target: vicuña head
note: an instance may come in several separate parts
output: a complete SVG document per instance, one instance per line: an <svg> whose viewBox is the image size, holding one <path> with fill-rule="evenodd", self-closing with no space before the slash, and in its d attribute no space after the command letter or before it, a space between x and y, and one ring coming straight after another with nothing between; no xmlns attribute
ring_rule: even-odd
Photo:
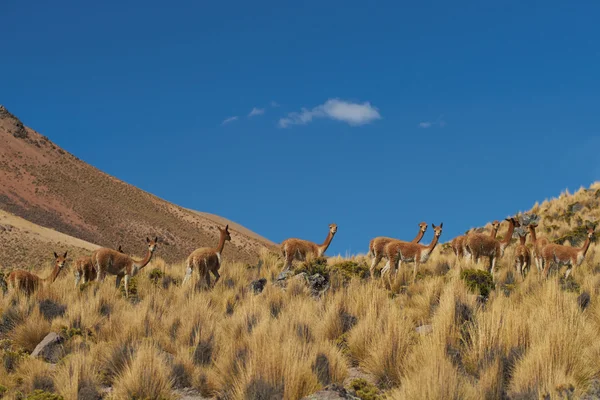
<svg viewBox="0 0 600 400"><path fill-rule="evenodd" d="M40 285L47 285L54 282L64 267L67 261L67 250L62 256L54 252L54 257L55 257L53 269L50 275L46 278L42 278L30 272L22 270L13 270L8 276L8 286L16 290L22 290L25 294L29 295L39 288Z"/></svg>

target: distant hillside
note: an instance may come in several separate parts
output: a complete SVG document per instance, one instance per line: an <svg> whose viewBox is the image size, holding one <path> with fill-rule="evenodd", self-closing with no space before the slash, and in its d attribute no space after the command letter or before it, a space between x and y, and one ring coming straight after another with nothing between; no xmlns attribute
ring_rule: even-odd
<svg viewBox="0 0 600 400"><path fill-rule="evenodd" d="M273 248L274 243L233 222L221 217L189 210L170 203L104 173L80 160L54 144L47 138L27 127L4 107L0 105L0 209L43 227L50 228L73 238L78 238L88 243L111 247L121 244L131 253L140 254L144 253L144 237L154 235L160 236L162 243L157 254L170 262L180 261L196 248L202 246L214 246L218 239L217 226L229 223L232 229L232 241L225 247L224 256L232 260L249 263L257 261L261 248Z"/></svg>
<svg viewBox="0 0 600 400"><path fill-rule="evenodd" d="M600 226L596 226L600 220L600 182L595 182L588 188L581 188L572 194L565 190L557 198L547 199L542 202L534 204L532 209L518 213L539 215L540 219L537 230L539 235L548 237L552 242L576 246L580 245L585 240L587 226L595 226L600 232ZM482 227L476 227L468 231L482 232L491 230L491 222ZM503 222L497 237L502 237L506 229L506 223ZM450 251L450 240L442 246L445 250Z"/></svg>

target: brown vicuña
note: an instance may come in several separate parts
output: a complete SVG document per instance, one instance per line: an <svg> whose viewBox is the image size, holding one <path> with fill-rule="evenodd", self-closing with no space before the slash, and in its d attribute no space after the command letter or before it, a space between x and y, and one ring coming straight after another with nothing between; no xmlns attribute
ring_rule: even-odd
<svg viewBox="0 0 600 400"><path fill-rule="evenodd" d="M536 229L538 225L533 223L528 225L529 231L531 235L531 240L533 244L533 250L532 248L533 257L536 263L536 266L539 272L542 272L542 266L543 262L542 257L542 249L550 243L549 239L545 237L537 237L536 233Z"/></svg>
<svg viewBox="0 0 600 400"><path fill-rule="evenodd" d="M473 260L478 263L480 258L486 256L490 258L490 267L489 271L493 274L495 269L495 265L498 258L502 257L506 248L510 243L515 227L519 227L520 223L514 217L506 218L509 224L506 234L503 240L492 238L484 234L478 234L474 233L467 236L465 245L466 251L470 253Z"/></svg>
<svg viewBox="0 0 600 400"><path fill-rule="evenodd" d="M325 253L337 231L337 225L334 223L329 225L329 232L323 244L319 245L313 242L295 238L290 238L285 240L280 244L282 255L285 261L284 267L284 271L287 271L292 265L294 259L302 261L306 260L307 256L321 257Z"/></svg>
<svg viewBox="0 0 600 400"><path fill-rule="evenodd" d="M457 258L460 259L464 257L469 258L471 254L465 249L466 242L466 238L471 234L476 234L470 231L469 233L455 237L451 242L451 246ZM500 226L500 222L496 220L492 222L492 228L490 232L490 237L495 239Z"/></svg>
<svg viewBox="0 0 600 400"><path fill-rule="evenodd" d="M443 223L438 226L432 225L434 232L434 236L430 244L426 246L421 244L405 242L397 240L392 241L385 246L385 250L388 262L382 270L382 278L386 273L390 273L390 277L387 278L391 281L391 275L390 270L393 269L394 276L396 274L402 262L414 262L413 273L413 283L416 279L416 276L419 265L426 262L429 258L439 241L439 237L441 236Z"/></svg>
<svg viewBox="0 0 600 400"><path fill-rule="evenodd" d="M543 247L542 251L542 255L544 267L544 276L547 277L550 269L553 264L555 264L559 267L565 265L569 266L564 277L568 278L574 266L579 266L583 261L591 243L591 241L594 235L594 228L589 228L587 232L587 236L586 240L581 248L578 248L551 243Z"/></svg>
<svg viewBox="0 0 600 400"><path fill-rule="evenodd" d="M23 291L25 294L30 295L42 285L47 285L53 283L56 279L60 272L64 267L67 257L67 252L62 255L58 255L55 251L54 254L55 260L53 269L50 275L44 279L34 274L24 270L14 270L10 272L7 279L8 287L16 291L17 289Z"/></svg>
<svg viewBox="0 0 600 400"><path fill-rule="evenodd" d="M371 240L369 244L369 250L368 254L372 259L370 270L371 276L373 276L374 270L377 265L385 255L385 246L392 241L399 239L397 239L386 237L376 237ZM426 222L420 222L419 225L419 231L417 235L410 243L419 243L423 237L426 231L428 226Z"/></svg>
<svg viewBox="0 0 600 400"><path fill-rule="evenodd" d="M224 229L219 228L220 235L218 244L216 248L199 248L193 251L187 259L186 262L186 272L183 283L187 282L191 276L194 268L198 269L199 277L204 278L208 288L212 287L211 286L210 272L214 275L215 279L214 284L218 282L220 275L218 271L220 268L223 249L226 241L230 241L231 237L228 228L227 224Z"/></svg>
<svg viewBox="0 0 600 400"><path fill-rule="evenodd" d="M83 284L95 280L97 276L97 272L95 267L92 261L92 255L88 256L84 256L80 257L74 261L74 266L75 284L76 288L83 278ZM120 244L117 251L121 253L124 253Z"/></svg>
<svg viewBox="0 0 600 400"><path fill-rule="evenodd" d="M515 249L514 258L516 271L523 279L525 276L528 272L531 264L531 260L529 248L526 245L526 237L528 232L524 230L521 232L519 232L519 238L520 242Z"/></svg>
<svg viewBox="0 0 600 400"><path fill-rule="evenodd" d="M158 237L153 239L145 238L148 246L147 253L144 259L138 261L127 255L115 250L107 248L102 248L95 251L92 255L92 264L95 266L97 273L96 281L103 281L107 273L112 275L116 275L116 287L120 287L121 278L124 277L125 294L128 298L129 290L129 280L134 276L149 263L157 247Z"/></svg>

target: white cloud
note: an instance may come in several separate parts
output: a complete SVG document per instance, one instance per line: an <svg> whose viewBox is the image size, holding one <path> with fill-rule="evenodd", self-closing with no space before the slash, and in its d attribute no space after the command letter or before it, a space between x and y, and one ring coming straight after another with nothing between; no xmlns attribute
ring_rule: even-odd
<svg viewBox="0 0 600 400"><path fill-rule="evenodd" d="M264 108L262 109L254 107L248 115L248 117L250 117L264 114L265 110Z"/></svg>
<svg viewBox="0 0 600 400"><path fill-rule="evenodd" d="M237 116L233 116L225 119L222 123L222 125L225 125L237 120L238 120L239 117Z"/></svg>
<svg viewBox="0 0 600 400"><path fill-rule="evenodd" d="M279 126L283 128L296 124L304 125L310 122L315 118L328 118L340 121L345 122L352 126L356 126L366 124L381 118L377 109L367 102L361 104L357 103L353 103L337 99L329 99L323 104L315 107L310 110L304 108L299 112L295 112L289 113L286 117L279 119Z"/></svg>
<svg viewBox="0 0 600 400"><path fill-rule="evenodd" d="M443 120L438 120L440 121L431 122L433 121L425 121L418 124L418 127L421 128L425 129L430 128L436 126L440 126L438 127L443 128L446 124L447 123Z"/></svg>
<svg viewBox="0 0 600 400"><path fill-rule="evenodd" d="M277 102L273 101L272 100L270 104L271 106L271 107L275 108L280 106Z"/></svg>

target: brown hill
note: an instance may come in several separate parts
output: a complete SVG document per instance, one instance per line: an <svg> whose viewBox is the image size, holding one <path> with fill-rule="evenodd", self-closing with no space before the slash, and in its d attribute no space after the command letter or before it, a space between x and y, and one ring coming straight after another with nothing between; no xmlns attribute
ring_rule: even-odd
<svg viewBox="0 0 600 400"><path fill-rule="evenodd" d="M237 261L251 263L256 261L262 248L273 248L274 243L224 218L179 207L106 174L80 160L57 146L46 137L23 125L16 117L0 105L0 209L38 225L96 245L111 247L121 244L131 253L144 253L143 244L145 236L158 235L162 243L157 254L170 262L180 261L197 247L215 245L218 239L217 226L229 223L232 231L232 242L225 246L224 257ZM6 236L0 236L1 246L5 248ZM21 252L26 255L28 249L22 248Z"/></svg>

